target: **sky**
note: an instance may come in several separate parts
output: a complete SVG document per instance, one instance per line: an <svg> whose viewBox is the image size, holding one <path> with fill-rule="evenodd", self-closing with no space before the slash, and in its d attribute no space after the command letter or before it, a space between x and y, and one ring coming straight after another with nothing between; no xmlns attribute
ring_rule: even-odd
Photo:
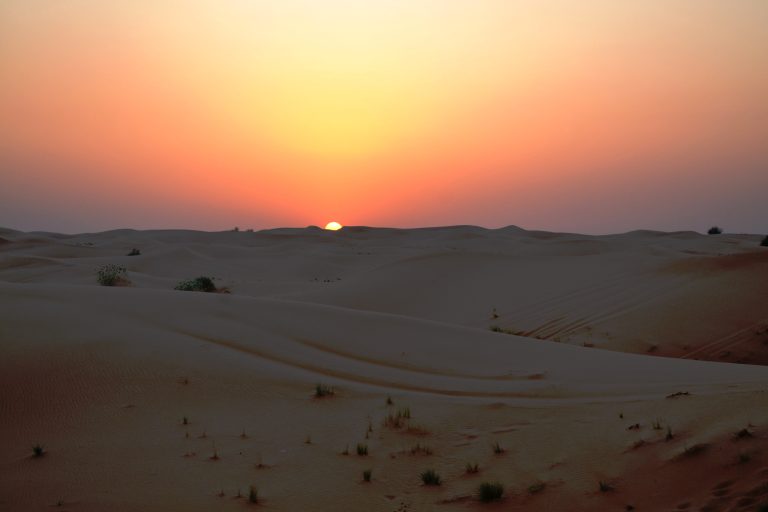
<svg viewBox="0 0 768 512"><path fill-rule="evenodd" d="M1 0L0 5L0 227L75 233L120 228L185 228L209 230L318 225L334 220L343 224L404 227L471 224L493 228L513 224L527 228L599 234L644 229L703 231L715 223L732 232L768 233L768 3L764 0L129 0Z"/></svg>

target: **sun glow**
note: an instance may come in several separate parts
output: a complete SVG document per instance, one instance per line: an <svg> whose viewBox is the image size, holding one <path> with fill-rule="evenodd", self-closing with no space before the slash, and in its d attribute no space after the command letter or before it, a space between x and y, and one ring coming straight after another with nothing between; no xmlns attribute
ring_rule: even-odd
<svg viewBox="0 0 768 512"><path fill-rule="evenodd" d="M335 221L330 221L332 222L327 223L324 229L334 231L340 230L343 226L339 223Z"/></svg>

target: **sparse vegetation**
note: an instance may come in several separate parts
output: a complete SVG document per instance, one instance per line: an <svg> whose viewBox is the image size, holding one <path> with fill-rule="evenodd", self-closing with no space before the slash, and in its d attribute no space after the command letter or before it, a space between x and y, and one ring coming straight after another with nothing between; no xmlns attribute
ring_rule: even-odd
<svg viewBox="0 0 768 512"><path fill-rule="evenodd" d="M410 450L411 455L432 455L433 453L432 449L428 446L418 443L413 446Z"/></svg>
<svg viewBox="0 0 768 512"><path fill-rule="evenodd" d="M388 396L386 400L386 405L389 406L393 405L393 401L391 397L392 396Z"/></svg>
<svg viewBox="0 0 768 512"><path fill-rule="evenodd" d="M38 458L43 456L47 453L46 452L44 448L40 443L36 444L32 447L33 456L34 458Z"/></svg>
<svg viewBox="0 0 768 512"><path fill-rule="evenodd" d="M125 267L113 264L107 264L97 268L97 280L100 285L105 286L116 286L122 284L128 284L129 282L127 278L127 271Z"/></svg>
<svg viewBox="0 0 768 512"><path fill-rule="evenodd" d="M440 476L434 469L429 469L421 473L420 477L424 485L431 486L437 486L441 485L442 481Z"/></svg>
<svg viewBox="0 0 768 512"><path fill-rule="evenodd" d="M259 502L258 492L255 486L250 486L248 499L249 503L256 504Z"/></svg>
<svg viewBox="0 0 768 512"><path fill-rule="evenodd" d="M660 419L657 419L652 422L652 428L655 430L661 430L662 428L662 424Z"/></svg>
<svg viewBox="0 0 768 512"><path fill-rule="evenodd" d="M402 428L405 424L407 420L411 418L411 413L409 407L404 407L396 409L398 410L394 413L390 413L386 416L384 421L384 425L388 427L397 429Z"/></svg>
<svg viewBox="0 0 768 512"><path fill-rule="evenodd" d="M321 398L333 396L336 394L334 388L320 383L317 383L315 389L315 395L314 393L315 398Z"/></svg>
<svg viewBox="0 0 768 512"><path fill-rule="evenodd" d="M465 467L465 472L468 474L475 474L479 472L479 465L476 463L467 463Z"/></svg>
<svg viewBox="0 0 768 512"><path fill-rule="evenodd" d="M363 478L364 482L370 482L371 480L372 475L372 471L371 469L367 469L363 471Z"/></svg>
<svg viewBox="0 0 768 512"><path fill-rule="evenodd" d="M603 481L598 481L599 487L599 491L602 492L610 492L616 489L615 488L612 484L611 484L607 482Z"/></svg>
<svg viewBox="0 0 768 512"><path fill-rule="evenodd" d="M747 428L743 428L734 434L734 438L737 439L744 439L753 437L753 434Z"/></svg>
<svg viewBox="0 0 768 512"><path fill-rule="evenodd" d="M364 443L358 443L356 449L357 455L360 456L367 456L368 454L368 445Z"/></svg>
<svg viewBox="0 0 768 512"><path fill-rule="evenodd" d="M666 437L665 436L666 441L671 441L673 438L674 440L674 435L672 431L671 427L668 426L667 430Z"/></svg>
<svg viewBox="0 0 768 512"><path fill-rule="evenodd" d="M487 503L499 500L502 498L504 491L503 484L496 482L483 482L479 487L479 497L480 501Z"/></svg>
<svg viewBox="0 0 768 512"><path fill-rule="evenodd" d="M696 456L701 454L708 449L709 445L705 443L698 443L691 446L686 446L682 454L681 455L685 457L691 457Z"/></svg>
<svg viewBox="0 0 768 512"><path fill-rule="evenodd" d="M506 451L498 441L497 441L493 443L492 448L494 454L499 455L506 453L504 452Z"/></svg>
<svg viewBox="0 0 768 512"><path fill-rule="evenodd" d="M721 228L717 226L711 226L713 227L709 228L708 233L710 235L718 235L723 233L721 232L723 232Z"/></svg>
<svg viewBox="0 0 768 512"><path fill-rule="evenodd" d="M764 237L759 246L768 247L768 235Z"/></svg>
<svg viewBox="0 0 768 512"><path fill-rule="evenodd" d="M543 491L546 487L546 483L542 482L538 482L534 484L529 486L528 489L529 494L536 494Z"/></svg>
<svg viewBox="0 0 768 512"><path fill-rule="evenodd" d="M200 276L199 277L192 279L179 282L173 289L183 291L212 292L218 291L211 277Z"/></svg>
<svg viewBox="0 0 768 512"><path fill-rule="evenodd" d="M132 248L127 255L128 256L136 256L141 255L141 251L140 250L136 248Z"/></svg>
<svg viewBox="0 0 768 512"><path fill-rule="evenodd" d="M516 334L513 330L504 328L496 325L492 325L489 329L493 332L507 334L511 335L515 335Z"/></svg>
<svg viewBox="0 0 768 512"><path fill-rule="evenodd" d="M187 425L189 424L189 420L187 416L184 416L182 419L182 423L183 425Z"/></svg>

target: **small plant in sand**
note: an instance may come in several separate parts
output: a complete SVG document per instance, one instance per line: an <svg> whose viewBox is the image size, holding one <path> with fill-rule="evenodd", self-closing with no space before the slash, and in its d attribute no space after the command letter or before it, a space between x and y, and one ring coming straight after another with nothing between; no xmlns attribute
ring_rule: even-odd
<svg viewBox="0 0 768 512"><path fill-rule="evenodd" d="M307 435L305 439L304 444L310 445L311 443L312 445L312 440L310 435Z"/></svg>
<svg viewBox="0 0 768 512"><path fill-rule="evenodd" d="M513 330L501 327L496 325L493 325L489 327L492 332L507 334L514 335L515 333Z"/></svg>
<svg viewBox="0 0 768 512"><path fill-rule="evenodd" d="M249 503L256 504L259 502L258 492L255 486L250 486L248 499Z"/></svg>
<svg viewBox="0 0 768 512"><path fill-rule="evenodd" d="M33 456L34 458L38 458L43 456L47 453L46 452L44 448L40 443L36 444L32 447Z"/></svg>
<svg viewBox="0 0 768 512"><path fill-rule="evenodd" d="M598 483L598 487L600 492L610 492L614 490L615 488L613 485L605 481L599 481Z"/></svg>
<svg viewBox="0 0 768 512"><path fill-rule="evenodd" d="M182 419L182 423L183 425L187 425L189 424L189 420L187 416L184 416Z"/></svg>
<svg viewBox="0 0 768 512"><path fill-rule="evenodd" d="M141 251L140 250L136 248L132 248L127 255L128 256L136 256L141 255Z"/></svg>
<svg viewBox="0 0 768 512"><path fill-rule="evenodd" d="M734 434L734 439L738 440L741 439L747 439L753 437L753 435L751 431L746 428L743 428Z"/></svg>
<svg viewBox="0 0 768 512"><path fill-rule="evenodd" d="M371 469L367 469L363 471L363 478L364 482L370 482L371 480L372 475L372 471Z"/></svg>
<svg viewBox="0 0 768 512"><path fill-rule="evenodd" d="M652 428L655 430L661 430L662 428L662 424L660 419L657 419L652 422Z"/></svg>
<svg viewBox="0 0 768 512"><path fill-rule="evenodd" d="M665 437L666 441L670 441L674 439L674 435L672 431L671 427L668 426L666 435Z"/></svg>
<svg viewBox="0 0 768 512"><path fill-rule="evenodd" d="M497 441L492 444L492 449L493 453L497 455L501 455L505 453L506 451L498 441Z"/></svg>
<svg viewBox="0 0 768 512"><path fill-rule="evenodd" d="M127 278L127 271L125 267L113 264L107 264L97 268L97 280L100 285L105 286L116 286L122 284L128 284L129 282Z"/></svg>
<svg viewBox="0 0 768 512"><path fill-rule="evenodd" d="M424 485L431 486L437 486L441 485L442 481L440 476L436 471L432 469L428 469L420 474L420 477Z"/></svg>
<svg viewBox="0 0 768 512"><path fill-rule="evenodd" d="M418 443L409 450L411 455L433 455L433 450L428 446Z"/></svg>
<svg viewBox="0 0 768 512"><path fill-rule="evenodd" d="M721 232L723 232L721 228L717 226L711 226L713 227L709 228L708 233L710 235L718 235L723 233Z"/></svg>
<svg viewBox="0 0 768 512"><path fill-rule="evenodd" d="M367 456L368 454L368 445L364 443L358 443L356 447L356 451L358 456Z"/></svg>
<svg viewBox="0 0 768 512"><path fill-rule="evenodd" d="M501 499L503 495L504 491L503 484L496 482L484 482L479 486L479 490L478 492L480 501L486 503L496 501Z"/></svg>
<svg viewBox="0 0 768 512"><path fill-rule="evenodd" d="M319 383L315 385L315 390L314 397L319 398L330 397L335 395L335 391L333 387Z"/></svg>
<svg viewBox="0 0 768 512"><path fill-rule="evenodd" d="M709 445L705 443L700 443L690 446L686 446L681 456L686 457L691 457L699 455L706 451L708 449Z"/></svg>
<svg viewBox="0 0 768 512"><path fill-rule="evenodd" d="M479 465L476 463L467 463L465 466L465 473L468 474L475 474L479 472Z"/></svg>
<svg viewBox="0 0 768 512"><path fill-rule="evenodd" d="M768 247L768 236L765 236L762 241L761 240L760 246L764 247Z"/></svg>
<svg viewBox="0 0 768 512"><path fill-rule="evenodd" d="M402 407L397 409L397 411L393 413L389 413L384 420L384 425L390 428L397 429L404 427L409 419L411 418L411 412L409 407Z"/></svg>
<svg viewBox="0 0 768 512"><path fill-rule="evenodd" d="M391 397L392 396L387 396L386 403L387 406L391 406L393 405L393 401Z"/></svg>
<svg viewBox="0 0 768 512"><path fill-rule="evenodd" d="M527 490L529 494L537 494L543 491L546 487L546 483L542 482L537 482L537 483L530 485Z"/></svg>
<svg viewBox="0 0 768 512"><path fill-rule="evenodd" d="M201 276L196 278L179 282L173 289L181 291L211 292L216 292L217 289L211 277Z"/></svg>
<svg viewBox="0 0 768 512"><path fill-rule="evenodd" d="M213 443L213 452L210 458L208 459L215 461L219 460L220 459L215 443Z"/></svg>

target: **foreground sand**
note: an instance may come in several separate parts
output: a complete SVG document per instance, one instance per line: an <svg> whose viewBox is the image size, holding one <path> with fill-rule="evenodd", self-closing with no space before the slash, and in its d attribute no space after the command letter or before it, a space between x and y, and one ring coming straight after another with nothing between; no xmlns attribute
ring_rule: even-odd
<svg viewBox="0 0 768 512"><path fill-rule="evenodd" d="M251 485L258 487L262 508L270 510L627 510L755 510L768 499L768 392L768 359L768 250L757 247L759 237L643 232L607 237L457 227L416 230L348 228L336 234L313 229L258 232L119 231L77 236L0 231L0 510L85 510L236 510L251 507L243 497ZM98 287L93 270L106 262L127 265L132 287ZM229 295L172 291L177 281L203 274L214 276ZM503 482L507 496L500 504L480 504L476 486L485 481ZM422 487L418 474L431 467L445 480L440 487ZM412 415L399 429L384 424L385 417L407 407ZM317 382L336 388L334 397L312 398ZM39 441L49 453L32 459L30 447ZM478 474L464 474L467 462L479 465ZM368 456L356 455L357 443L367 444ZM364 469L373 469L372 483L361 481ZM124 256L132 246L142 250L141 256ZM614 489L600 492L599 481Z"/></svg>

